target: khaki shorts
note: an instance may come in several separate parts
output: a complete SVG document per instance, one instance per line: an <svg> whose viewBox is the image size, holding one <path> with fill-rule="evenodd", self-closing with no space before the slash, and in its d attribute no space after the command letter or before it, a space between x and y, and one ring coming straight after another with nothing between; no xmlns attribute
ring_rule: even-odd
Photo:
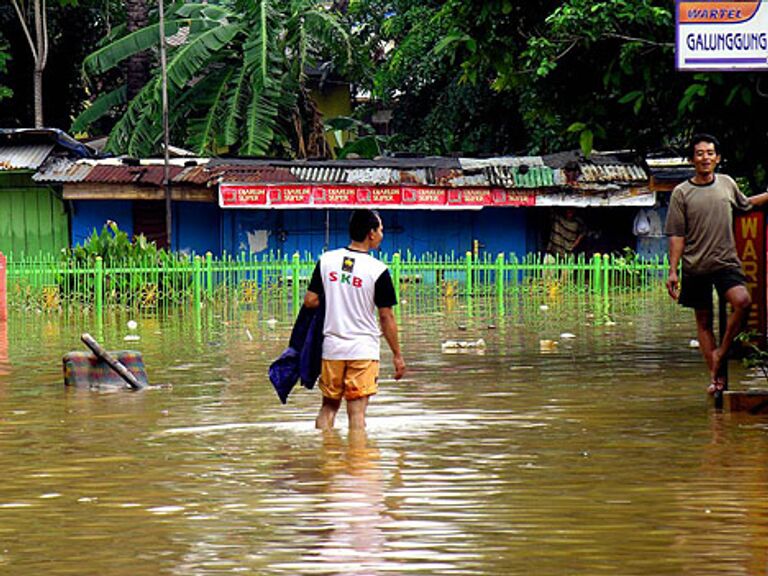
<svg viewBox="0 0 768 576"><path fill-rule="evenodd" d="M378 389L377 385L379 372L379 360L332 360L322 359L322 369L319 387L324 397L336 400L343 398L347 400L354 400L373 395L377 393Z"/></svg>

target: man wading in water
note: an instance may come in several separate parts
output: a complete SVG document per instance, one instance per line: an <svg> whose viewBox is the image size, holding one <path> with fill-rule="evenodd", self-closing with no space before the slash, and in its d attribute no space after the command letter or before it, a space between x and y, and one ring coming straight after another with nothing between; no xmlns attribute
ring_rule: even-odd
<svg viewBox="0 0 768 576"><path fill-rule="evenodd" d="M735 336L741 328L751 304L751 300L736 250L732 222L732 208L744 211L768 203L768 192L747 198L731 177L714 173L721 159L718 140L711 135L697 134L692 138L688 155L694 165L695 175L691 179L678 185L672 193L664 232L669 238L669 274L666 284L670 296L684 306L694 309L700 348L710 372L709 393L724 389L724 382L719 373L721 365ZM731 312L719 347L714 346L712 289L717 289L720 298L724 297L731 306ZM682 257L682 283L678 279L678 265Z"/></svg>
<svg viewBox="0 0 768 576"><path fill-rule="evenodd" d="M397 326L392 307L397 303L393 284L387 266L368 253L379 247L383 238L383 226L379 215L371 210L355 210L350 218L349 228L350 242L348 247L335 250L323 254L315 267L304 302L305 307L314 308L320 304L320 297L324 295L326 307L323 334L322 368L319 386L323 396L322 405L316 420L316 428L331 429L343 397L346 401L350 429L365 429L365 416L369 397L377 393L380 351L380 334L383 334L392 351L396 381L404 375L406 368L399 346ZM380 329L375 316L376 307L379 315Z"/></svg>

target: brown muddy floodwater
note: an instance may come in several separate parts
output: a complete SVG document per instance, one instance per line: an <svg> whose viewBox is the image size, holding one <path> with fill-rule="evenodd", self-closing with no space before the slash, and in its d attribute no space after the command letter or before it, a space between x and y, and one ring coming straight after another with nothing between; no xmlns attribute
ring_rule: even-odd
<svg viewBox="0 0 768 576"><path fill-rule="evenodd" d="M402 340L411 371L405 380L394 383L386 354L381 391L371 404L367 435L349 435L343 415L336 433L323 434L313 429L318 393L297 388L286 407L280 405L265 375L267 364L286 346L290 315L278 314L276 326L265 314L245 311L233 316L204 311L202 319L138 317L137 342L123 342L127 317L107 317L100 332L87 316L66 317L13 313L5 342L0 338L0 575L253 575L578 575L761 574L768 566L768 419L715 413L707 404L703 364L690 342L695 336L692 317L659 294L617 296L608 310L584 300L525 301L507 309L503 319L475 304L472 315L458 302L437 312L401 311ZM152 384L172 385L140 393L76 391L63 387L60 364L65 351L83 349L78 335L87 329L111 349L134 348L143 352ZM732 388L762 385L757 376L736 365L731 371ZM455 352L445 340L476 341L482 337L486 346Z"/></svg>

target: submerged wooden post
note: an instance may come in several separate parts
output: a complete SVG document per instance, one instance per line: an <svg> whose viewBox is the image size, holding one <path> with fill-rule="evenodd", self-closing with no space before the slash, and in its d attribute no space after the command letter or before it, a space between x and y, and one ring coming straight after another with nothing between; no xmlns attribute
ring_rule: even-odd
<svg viewBox="0 0 768 576"><path fill-rule="evenodd" d="M140 390L146 386L137 379L135 375L128 370L124 365L110 354L88 333L82 333L81 339L93 352L98 358L102 360L111 368L134 390Z"/></svg>
<svg viewBox="0 0 768 576"><path fill-rule="evenodd" d="M7 262L5 255L0 251L0 322L3 322L7 320Z"/></svg>
<svg viewBox="0 0 768 576"><path fill-rule="evenodd" d="M720 369L717 375L723 382L723 386L722 390L715 390L713 398L715 409L723 409L724 405L723 395L728 389L728 359L731 353L727 353L721 363ZM725 333L728 319L727 314L727 307L725 298L718 294L718 324L719 340L721 343Z"/></svg>

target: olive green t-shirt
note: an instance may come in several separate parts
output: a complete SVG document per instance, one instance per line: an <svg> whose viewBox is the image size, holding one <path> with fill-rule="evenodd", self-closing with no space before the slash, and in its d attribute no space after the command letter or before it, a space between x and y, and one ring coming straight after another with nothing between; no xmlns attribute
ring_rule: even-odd
<svg viewBox="0 0 768 576"><path fill-rule="evenodd" d="M678 185L672 192L665 227L666 236L684 236L685 244L682 259L683 270L690 274L702 274L728 268L740 268L741 264L737 254L732 225L733 208L743 211L751 209L751 204L732 178L718 173L713 182L706 185L700 185L687 181Z"/></svg>

